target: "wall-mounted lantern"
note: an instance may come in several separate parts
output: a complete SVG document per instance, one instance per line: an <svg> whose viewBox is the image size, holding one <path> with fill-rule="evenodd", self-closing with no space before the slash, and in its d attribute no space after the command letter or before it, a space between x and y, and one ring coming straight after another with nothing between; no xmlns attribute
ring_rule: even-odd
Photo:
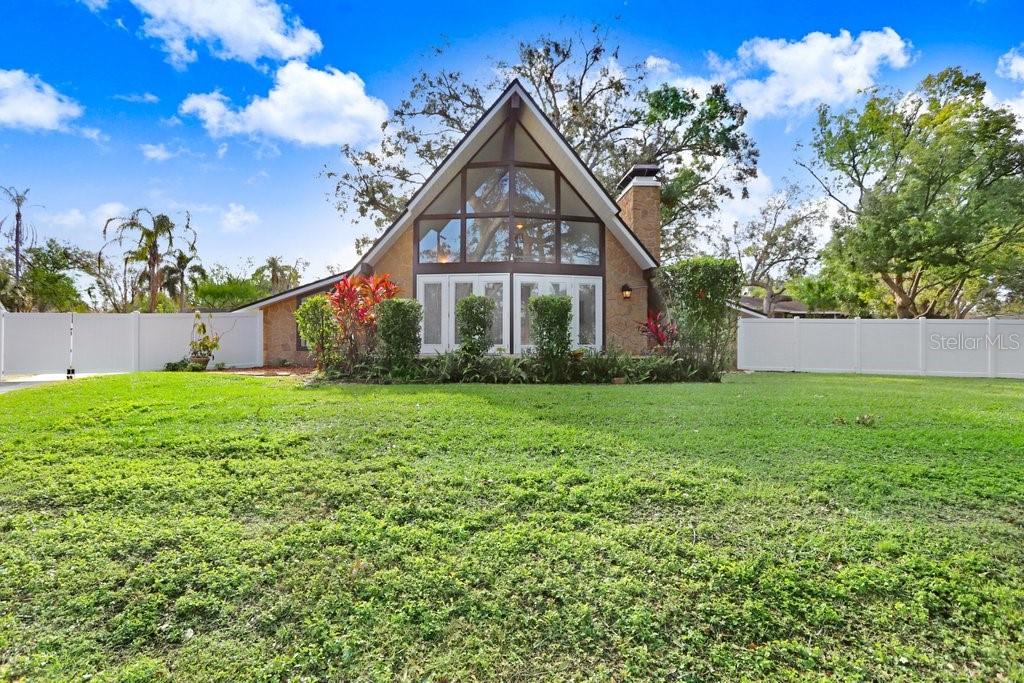
<svg viewBox="0 0 1024 683"><path fill-rule="evenodd" d="M631 299L632 293L632 289L629 284L624 284L621 289L622 298L625 300Z"/></svg>

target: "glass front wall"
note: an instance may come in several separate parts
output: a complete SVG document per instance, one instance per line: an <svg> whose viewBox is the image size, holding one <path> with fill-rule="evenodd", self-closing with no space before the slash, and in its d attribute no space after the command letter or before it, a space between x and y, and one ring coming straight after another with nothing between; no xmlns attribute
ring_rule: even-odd
<svg viewBox="0 0 1024 683"><path fill-rule="evenodd" d="M492 135L461 172L451 180L416 221L419 244L417 255L419 264L482 263L509 262L559 265L601 267L601 238L603 226L578 193L564 178L521 124L508 120Z"/></svg>

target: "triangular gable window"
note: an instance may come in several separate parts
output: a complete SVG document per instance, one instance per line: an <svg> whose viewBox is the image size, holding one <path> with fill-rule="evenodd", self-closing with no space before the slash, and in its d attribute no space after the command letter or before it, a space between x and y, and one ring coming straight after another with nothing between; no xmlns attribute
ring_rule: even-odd
<svg viewBox="0 0 1024 683"><path fill-rule="evenodd" d="M416 220L418 264L436 264L437 269L453 263L484 263L505 262L559 264L599 268L601 263L601 237L603 226L581 197L517 120L514 111L487 140L459 173Z"/></svg>

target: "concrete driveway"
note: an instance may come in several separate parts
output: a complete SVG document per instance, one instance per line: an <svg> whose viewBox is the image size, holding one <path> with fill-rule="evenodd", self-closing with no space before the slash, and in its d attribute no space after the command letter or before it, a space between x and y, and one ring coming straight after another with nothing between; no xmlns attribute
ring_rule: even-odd
<svg viewBox="0 0 1024 683"><path fill-rule="evenodd" d="M49 381L16 381L10 382L7 381L0 383L0 394L7 393L18 389L27 388L33 386L39 386L50 383Z"/></svg>

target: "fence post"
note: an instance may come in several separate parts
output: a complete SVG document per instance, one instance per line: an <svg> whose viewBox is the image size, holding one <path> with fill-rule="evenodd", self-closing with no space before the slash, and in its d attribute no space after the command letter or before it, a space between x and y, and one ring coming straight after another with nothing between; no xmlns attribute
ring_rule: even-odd
<svg viewBox="0 0 1024 683"><path fill-rule="evenodd" d="M801 351L800 328L800 317L795 315L793 319L794 337L794 356L793 371L796 372L800 371L801 365L800 359Z"/></svg>
<svg viewBox="0 0 1024 683"><path fill-rule="evenodd" d="M257 332L255 336L256 340L256 346L255 367L260 367L264 365L263 358L263 312L261 308L256 311L257 327Z"/></svg>
<svg viewBox="0 0 1024 683"><path fill-rule="evenodd" d="M5 335L6 329L6 311L0 307L0 382L5 382L5 366L6 344Z"/></svg>
<svg viewBox="0 0 1024 683"><path fill-rule="evenodd" d="M133 316L132 333L129 340L132 354L132 371L137 373L140 369L140 355L141 321L141 315L139 311L134 311L129 315Z"/></svg>
<svg viewBox="0 0 1024 683"><path fill-rule="evenodd" d="M923 375L927 374L927 318L922 317L918 319L919 321L919 374Z"/></svg>
<svg viewBox="0 0 1024 683"><path fill-rule="evenodd" d="M996 377L995 358L996 345L995 324L995 320L992 316L987 318L987 333L986 337L987 357L987 373L988 377L992 378Z"/></svg>
<svg viewBox="0 0 1024 683"><path fill-rule="evenodd" d="M861 349L861 336L862 332L861 327L861 320L860 316L856 316L854 320L854 372L858 374L862 372Z"/></svg>
<svg viewBox="0 0 1024 683"><path fill-rule="evenodd" d="M74 366L74 312L68 313L69 331L69 345L68 354L69 352L66 374L66 379L72 379L75 373Z"/></svg>

